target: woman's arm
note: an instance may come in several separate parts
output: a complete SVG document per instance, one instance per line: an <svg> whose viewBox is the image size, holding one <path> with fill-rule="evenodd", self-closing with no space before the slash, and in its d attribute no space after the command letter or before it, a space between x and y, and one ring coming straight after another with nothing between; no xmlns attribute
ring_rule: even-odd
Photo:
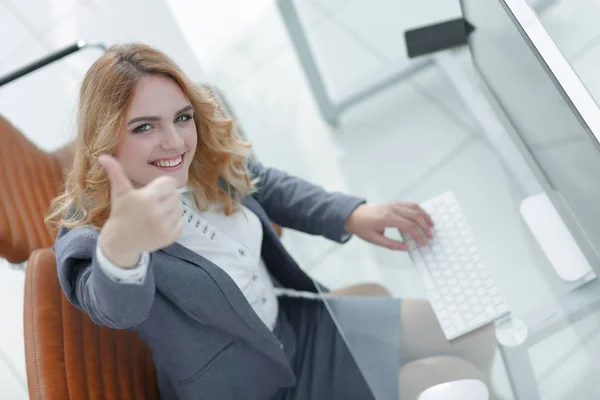
<svg viewBox="0 0 600 400"><path fill-rule="evenodd" d="M352 212L361 204L365 203L365 200L340 193L325 191L323 188L275 169L264 167L260 162L250 161L248 167L254 178L259 178L257 199L272 220L277 224L310 234L321 235L334 241L345 242L350 238L350 234L344 229L344 224Z"/></svg>
<svg viewBox="0 0 600 400"><path fill-rule="evenodd" d="M123 329L136 326L147 318L152 307L155 290L151 259L144 257L146 262L129 269L124 269L125 274L111 273L110 262L99 253L98 244L99 233L90 227L81 227L68 231L62 228L55 243L58 272L60 283L66 295L70 302L87 313L95 323L113 328Z"/></svg>

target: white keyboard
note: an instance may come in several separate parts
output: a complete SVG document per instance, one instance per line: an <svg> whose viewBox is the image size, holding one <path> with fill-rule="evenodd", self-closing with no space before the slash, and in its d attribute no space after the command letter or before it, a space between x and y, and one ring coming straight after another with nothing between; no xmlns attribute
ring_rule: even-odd
<svg viewBox="0 0 600 400"><path fill-rule="evenodd" d="M408 234L403 235L409 247L409 253L424 283L430 302L446 338L452 340L487 324L509 313L509 308L486 267L482 261L471 230L467 223L455 197L450 191L420 205L433 219L435 226L432 231L433 239L429 240L426 246L421 246Z"/></svg>

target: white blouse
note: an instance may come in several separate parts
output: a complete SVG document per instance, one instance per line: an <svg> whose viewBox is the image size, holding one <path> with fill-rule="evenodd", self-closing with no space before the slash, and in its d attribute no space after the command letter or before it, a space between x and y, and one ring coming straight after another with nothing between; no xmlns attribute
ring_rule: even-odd
<svg viewBox="0 0 600 400"><path fill-rule="evenodd" d="M183 232L177 242L207 259L224 270L236 283L256 313L269 329L274 329L278 312L278 303L272 280L261 258L262 235L263 235L261 222L253 212L244 206L241 211L229 216L217 211L199 212L195 205L192 191L184 188L179 189L182 205ZM127 284L141 284L145 279L149 262L148 254L143 254L136 267L127 269L116 266L105 257L97 246L97 256L100 267L107 276L117 282Z"/></svg>

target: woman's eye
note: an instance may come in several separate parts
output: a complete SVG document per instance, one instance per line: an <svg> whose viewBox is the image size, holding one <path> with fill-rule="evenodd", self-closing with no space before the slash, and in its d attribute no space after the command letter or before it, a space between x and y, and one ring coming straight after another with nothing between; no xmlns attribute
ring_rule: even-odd
<svg viewBox="0 0 600 400"><path fill-rule="evenodd" d="M148 131L151 127L151 125L149 124L144 124L137 127L132 131L137 132L143 132Z"/></svg>
<svg viewBox="0 0 600 400"><path fill-rule="evenodd" d="M176 124L178 122L183 122L188 120L192 118L191 117L189 114L184 114L177 116L175 120Z"/></svg>

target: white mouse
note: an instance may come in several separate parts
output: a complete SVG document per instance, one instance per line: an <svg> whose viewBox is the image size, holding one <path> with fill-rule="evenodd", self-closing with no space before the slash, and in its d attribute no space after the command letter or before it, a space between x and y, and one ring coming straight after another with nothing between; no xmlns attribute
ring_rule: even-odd
<svg viewBox="0 0 600 400"><path fill-rule="evenodd" d="M484 383L475 379L465 379L463 380L451 381L433 386L421 393L417 400L489 400L489 393Z"/></svg>

